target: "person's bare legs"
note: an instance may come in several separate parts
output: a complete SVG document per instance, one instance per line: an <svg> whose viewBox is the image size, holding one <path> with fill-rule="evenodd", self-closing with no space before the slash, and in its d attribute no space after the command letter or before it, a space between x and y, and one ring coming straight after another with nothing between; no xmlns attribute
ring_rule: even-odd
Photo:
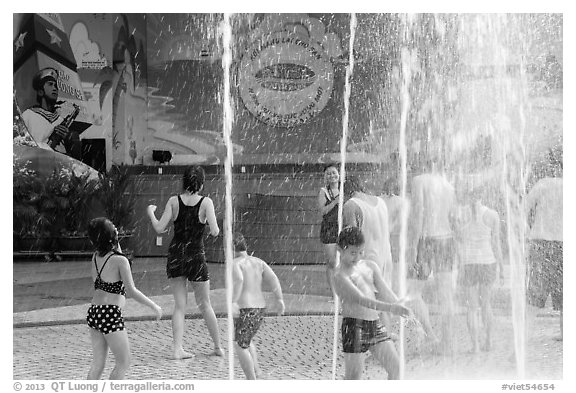
<svg viewBox="0 0 576 393"><path fill-rule="evenodd" d="M389 380L396 380L400 378L400 373L399 358L395 347L392 341L388 340L377 344L370 349L374 356L385 369L387 372Z"/></svg>
<svg viewBox="0 0 576 393"><path fill-rule="evenodd" d="M90 337L92 346L93 354L91 366L89 372L87 376L87 380L98 380L101 378L105 365L107 357L108 351L108 345L102 333L92 328L89 328L90 332Z"/></svg>
<svg viewBox="0 0 576 393"><path fill-rule="evenodd" d="M472 343L471 353L480 353L479 336L479 314L478 310L479 306L478 295L476 286L467 286L465 290L467 313L467 322L468 328Z"/></svg>
<svg viewBox="0 0 576 393"><path fill-rule="evenodd" d="M192 282L192 286L194 293L196 302L205 322L210 335L214 344L214 351L211 355L224 356L224 352L221 346L219 332L218 322L210 301L210 280L202 282Z"/></svg>
<svg viewBox="0 0 576 393"><path fill-rule="evenodd" d="M453 283L452 272L435 272L436 291L440 308L442 331L442 336L441 340L442 346L442 352L446 355L454 355L454 340L453 336L454 330L454 316L455 312L454 308L453 291Z"/></svg>
<svg viewBox="0 0 576 393"><path fill-rule="evenodd" d="M427 306L422 297L422 293L425 281L413 279L407 279L407 295L408 301L406 305L411 308L417 320L421 323L426 335L434 344L438 344L440 341L434 331L430 321L429 311Z"/></svg>
<svg viewBox="0 0 576 393"><path fill-rule="evenodd" d="M239 346L237 342L235 342L235 349L242 369L244 373L247 380L255 380L256 376L255 365L250 348L243 348Z"/></svg>
<svg viewBox="0 0 576 393"><path fill-rule="evenodd" d="M185 320L185 316L188 298L187 280L186 277L176 277L170 279L170 284L174 299L174 308L172 316L173 348L173 358L177 360L190 358L194 355L183 350L183 337Z"/></svg>
<svg viewBox="0 0 576 393"><path fill-rule="evenodd" d="M255 374L258 379L261 375L261 372L258 361L257 351L255 346L254 343L250 343L249 351L252 357Z"/></svg>
<svg viewBox="0 0 576 393"><path fill-rule="evenodd" d="M484 328L486 334L484 343L482 349L485 351L491 351L491 338L493 317L493 313L491 304L492 290L492 284L485 285L481 284L479 287L480 305L482 317Z"/></svg>
<svg viewBox="0 0 576 393"><path fill-rule="evenodd" d="M127 332L126 330L110 333L104 336L108 345L113 353L115 360L115 365L110 375L109 379L113 380L120 379L124 379L126 373L129 367L131 359L129 342Z"/></svg>
<svg viewBox="0 0 576 393"><path fill-rule="evenodd" d="M365 354L363 353L344 353L344 358L345 374L344 378L347 380L361 380L364 368Z"/></svg>
<svg viewBox="0 0 576 393"><path fill-rule="evenodd" d="M419 334L422 334L422 330L426 336L434 345L438 345L439 341L440 341L434 331L430 321L430 317L428 308L422 297L424 285L428 281L405 277L405 295L400 294L400 286L399 267L398 263L394 263L392 275L392 288L395 294L405 300L405 305L412 309L415 319L422 325L418 329Z"/></svg>

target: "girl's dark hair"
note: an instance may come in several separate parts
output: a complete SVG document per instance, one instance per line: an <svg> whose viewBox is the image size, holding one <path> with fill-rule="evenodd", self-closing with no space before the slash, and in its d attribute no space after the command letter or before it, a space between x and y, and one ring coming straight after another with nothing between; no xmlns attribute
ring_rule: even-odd
<svg viewBox="0 0 576 393"><path fill-rule="evenodd" d="M365 240L362 231L357 227L346 227L340 232L338 236L337 243L340 249L344 250L350 246L360 246L364 244Z"/></svg>
<svg viewBox="0 0 576 393"><path fill-rule="evenodd" d="M389 195L393 195L391 194L398 195L399 193L399 185L396 177L389 177L384 183L383 189L386 194Z"/></svg>
<svg viewBox="0 0 576 393"><path fill-rule="evenodd" d="M100 256L104 255L111 251L115 247L118 242L118 234L112 222L104 217L99 217L90 221L87 230L89 239Z"/></svg>
<svg viewBox="0 0 576 393"><path fill-rule="evenodd" d="M351 197L354 192L365 192L365 189L361 181L357 176L352 175L348 177L347 177L344 184L344 193L346 198L347 198Z"/></svg>
<svg viewBox="0 0 576 393"><path fill-rule="evenodd" d="M244 237L241 232L235 232L233 236L233 246L235 251L247 251L247 246L246 241Z"/></svg>
<svg viewBox="0 0 576 393"><path fill-rule="evenodd" d="M202 167L198 166L193 166L186 169L183 176L183 189L192 193L198 192L202 187L204 183L205 179L205 173Z"/></svg>

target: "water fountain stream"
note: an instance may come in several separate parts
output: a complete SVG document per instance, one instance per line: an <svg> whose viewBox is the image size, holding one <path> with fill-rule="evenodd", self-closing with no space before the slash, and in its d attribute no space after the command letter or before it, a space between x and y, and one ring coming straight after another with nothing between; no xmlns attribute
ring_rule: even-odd
<svg viewBox="0 0 576 393"><path fill-rule="evenodd" d="M230 20L232 15L224 13L224 19L221 25L223 44L223 50L222 63L224 79L223 86L223 105L224 109L223 114L223 132L226 149L226 153L224 165L226 185L225 201L224 237L226 272L226 289L228 337L229 379L234 379L234 353L233 349L234 337L234 325L232 313L233 279L232 280L233 260L232 231L233 225L232 185L233 146L231 136L234 114L231 102L232 102L230 78L230 72L232 61L232 29Z"/></svg>
<svg viewBox="0 0 576 393"><path fill-rule="evenodd" d="M406 138L406 131L408 116L410 105L409 86L411 74L410 61L412 57L408 50L404 49L401 54L401 86L400 90L401 94L400 100L401 104L401 110L398 149L399 167L399 179L400 195L401 201L407 201L407 161ZM404 298L406 294L406 256L407 236L408 214L408 206L403 202L400 207L400 227L399 246L398 269L398 298ZM404 320L401 318L399 330L399 343L398 348L400 363L400 368L399 373L402 380L405 375L405 337ZM407 29L408 24L407 19L404 22L404 28ZM406 39L409 33L405 32L403 38Z"/></svg>
<svg viewBox="0 0 576 393"><path fill-rule="evenodd" d="M396 81L399 103L397 148L399 189L401 200L408 200L408 175L418 169L426 155L432 153L446 161L453 181L458 182L464 177L483 172L485 184L490 182L485 173L496 174L501 180L500 188L490 198L489 203L497 203L500 193L504 195L509 260L511 268L512 307L517 374L524 378L524 301L525 291L522 278L525 274L524 257L524 231L522 205L526 166L523 149L524 110L526 89L523 72L527 65L510 55L515 51L521 53L525 49L511 46L522 45L519 18L503 15L420 15L401 15L397 72L399 77ZM232 223L231 133L233 117L230 99L229 73L231 62L232 29L230 25L230 15L224 15L224 133L227 150L225 165L226 181L226 213L225 242L228 265L231 252L230 236ZM351 13L349 25L349 48L343 94L342 135L340 142L340 161L341 195L346 175L351 104L352 78L354 74L357 15ZM409 213L406 205L402 203L398 282L398 296L406 297L406 259ZM492 161L479 165L462 158L472 151L480 138L487 135L494 140ZM338 350L338 299L336 299L333 323L332 378L336 378ZM405 369L406 331L401 321L399 349L401 367L400 374L404 378ZM486 94L496 94L497 105L485 105ZM338 208L340 230L342 225L342 200ZM226 282L231 282L228 269ZM511 76L511 68L519 72ZM230 300L230 288L227 283L227 292ZM517 123L518 127L511 128L511 123ZM458 98L464 102L456 105ZM233 325L229 320L230 331Z"/></svg>
<svg viewBox="0 0 576 393"><path fill-rule="evenodd" d="M354 45L357 22L356 14L352 13L350 16L350 36L349 41L348 64L346 70L344 90L344 109L342 121L342 137L340 141L340 187L339 194L344 197L344 184L346 177L346 169L345 171L348 133L350 110L351 80L354 69ZM333 326L334 330L333 343L333 356L332 377L336 380L336 372L338 348L338 339L339 327L338 322L339 318L339 299L335 295L334 304L334 321ZM342 228L342 218L344 198L340 198L338 206L338 224L339 232ZM336 265L339 263L339 253L337 253Z"/></svg>

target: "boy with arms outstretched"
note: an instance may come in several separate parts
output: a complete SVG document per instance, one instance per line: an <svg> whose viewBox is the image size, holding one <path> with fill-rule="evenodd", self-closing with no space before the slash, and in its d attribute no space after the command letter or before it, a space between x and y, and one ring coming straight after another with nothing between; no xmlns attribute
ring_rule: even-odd
<svg viewBox="0 0 576 393"><path fill-rule="evenodd" d="M251 341L263 321L266 304L262 290L262 284L264 280L272 286L276 301L273 309L280 315L284 313L285 307L280 282L271 268L261 259L248 255L246 242L242 234L236 233L233 238L234 251L233 272L233 305L235 337L235 347L241 366L247 379L255 379L259 374L259 370L255 345Z"/></svg>
<svg viewBox="0 0 576 393"><path fill-rule="evenodd" d="M342 339L345 369L345 379L360 379L364 368L364 353L369 349L387 371L389 379L399 379L399 359L391 337L380 322L379 317L380 312L388 312L404 317L411 317L411 310L399 303L396 296L382 278L381 271L375 262L363 259L364 236L358 227L349 227L342 230L338 238L338 250L340 254L340 262L335 273L335 289L341 300L342 308Z"/></svg>

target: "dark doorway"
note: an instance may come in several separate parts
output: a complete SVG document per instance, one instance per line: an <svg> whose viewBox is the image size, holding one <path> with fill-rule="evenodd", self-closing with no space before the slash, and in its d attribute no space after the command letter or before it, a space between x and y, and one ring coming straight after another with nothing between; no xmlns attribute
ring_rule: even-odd
<svg viewBox="0 0 576 393"><path fill-rule="evenodd" d="M92 167L103 174L106 170L106 158L105 139L82 139L82 162Z"/></svg>

